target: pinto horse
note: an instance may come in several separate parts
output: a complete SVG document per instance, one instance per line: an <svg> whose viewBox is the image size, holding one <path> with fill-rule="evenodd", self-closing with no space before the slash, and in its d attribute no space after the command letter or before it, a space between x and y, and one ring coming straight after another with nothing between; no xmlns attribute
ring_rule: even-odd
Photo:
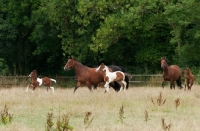
<svg viewBox="0 0 200 131"><path fill-rule="evenodd" d="M104 81L106 82L104 86L106 88L105 92L109 92L109 85L110 83L115 81L119 82L123 84L123 87L121 86L119 93L120 91L121 93L122 87L124 90L124 92L126 88L125 75L123 72L119 71L112 72L106 65L105 66L103 62L95 71L98 72L102 72L104 77Z"/></svg>
<svg viewBox="0 0 200 131"><path fill-rule="evenodd" d="M125 68L120 66L113 65L109 65L108 67L112 72L119 71L126 72ZM109 86L113 87L113 88L116 92L120 91L121 85L117 82L115 81L109 84L111 85ZM127 84L126 87L127 90L129 86L129 76L131 79L131 75L125 75L125 80ZM95 89L98 87L94 86L94 90Z"/></svg>
<svg viewBox="0 0 200 131"><path fill-rule="evenodd" d="M161 58L161 67L163 70L163 77L162 86L164 89L164 82L166 81L170 81L170 89L172 89L172 86L175 90L175 86L174 82L175 80L177 84L180 89L183 88L181 84L181 74L182 76L181 69L176 65L174 65L168 66L166 57L162 57L164 58Z"/></svg>
<svg viewBox="0 0 200 131"><path fill-rule="evenodd" d="M185 84L184 82L185 86L185 91L186 89L187 86L187 89L191 91L191 88L194 82L194 76L191 72L189 68L185 68L184 70L185 80Z"/></svg>
<svg viewBox="0 0 200 131"><path fill-rule="evenodd" d="M56 80L51 78L45 77L44 77L41 79L37 77L37 72L38 71L34 70L30 73L29 77L33 78L32 79L32 83L28 86L27 87L26 92L28 92L29 87L32 87L33 88L32 92L34 92L35 88L38 86L45 85L47 88L47 92L49 87L50 88L51 88L53 93L54 93L54 87L51 87L51 80L52 81L56 83Z"/></svg>

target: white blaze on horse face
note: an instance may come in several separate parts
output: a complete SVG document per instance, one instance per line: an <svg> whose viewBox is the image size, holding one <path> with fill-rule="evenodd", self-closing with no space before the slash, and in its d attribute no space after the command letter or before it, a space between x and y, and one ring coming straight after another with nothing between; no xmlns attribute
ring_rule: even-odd
<svg viewBox="0 0 200 131"><path fill-rule="evenodd" d="M103 71L106 71L106 73L110 72L107 66L106 65L103 69Z"/></svg>
<svg viewBox="0 0 200 131"><path fill-rule="evenodd" d="M95 71L98 72L99 72L100 66L98 68L97 67Z"/></svg>

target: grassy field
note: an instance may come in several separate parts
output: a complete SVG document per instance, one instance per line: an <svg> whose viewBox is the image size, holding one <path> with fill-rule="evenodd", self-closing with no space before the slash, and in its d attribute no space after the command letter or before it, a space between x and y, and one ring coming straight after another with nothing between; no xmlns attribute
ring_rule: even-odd
<svg viewBox="0 0 200 131"><path fill-rule="evenodd" d="M37 88L33 94L30 89L29 92L25 93L25 87L1 88L0 91L0 111L2 115L5 104L8 108L8 112L13 115L13 121L7 124L3 124L0 119L0 131L45 131L47 116L48 113L53 113L53 120L54 124L52 128L56 128L56 122L60 115L61 119L64 115L69 115L69 124L73 129L75 131L148 131L164 131L161 120L163 119L166 126L170 125L170 131L196 131L200 129L200 86L196 85L192 87L192 91L187 91L176 89L171 91L168 86L163 89L160 87L131 87L125 92L117 93L112 89L110 89L111 93L104 93L104 89L99 88L91 93L87 87L79 88L74 95L73 89L68 89L56 88L54 95L51 91L46 92L44 88ZM88 118L91 123L84 124L84 121L86 112L90 112L91 116ZM179 99L179 104L175 104L177 99Z"/></svg>

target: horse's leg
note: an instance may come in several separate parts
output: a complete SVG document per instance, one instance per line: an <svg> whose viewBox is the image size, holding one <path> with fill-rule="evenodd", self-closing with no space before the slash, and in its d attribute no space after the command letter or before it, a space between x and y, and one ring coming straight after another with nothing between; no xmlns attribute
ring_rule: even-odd
<svg viewBox="0 0 200 131"><path fill-rule="evenodd" d="M33 88L32 92L33 94L36 87L34 85Z"/></svg>
<svg viewBox="0 0 200 131"><path fill-rule="evenodd" d="M123 81L115 81L116 83L119 87L118 91L119 90L118 92L121 92L124 86L122 82Z"/></svg>
<svg viewBox="0 0 200 131"><path fill-rule="evenodd" d="M109 90L109 82L106 82L104 86L106 88L105 93L107 92L110 93Z"/></svg>
<svg viewBox="0 0 200 131"><path fill-rule="evenodd" d="M28 85L26 89L26 91L27 93L30 85Z"/></svg>
<svg viewBox="0 0 200 131"><path fill-rule="evenodd" d="M187 84L187 89L190 90L190 83L188 79Z"/></svg>
<svg viewBox="0 0 200 131"><path fill-rule="evenodd" d="M74 94L75 92L77 89L77 88L81 86L81 82L78 82L74 89Z"/></svg>
<svg viewBox="0 0 200 131"><path fill-rule="evenodd" d="M127 83L124 81L122 81L124 90L124 93L126 91L126 87Z"/></svg>
<svg viewBox="0 0 200 131"><path fill-rule="evenodd" d="M51 87L49 88L51 88L53 93L54 93L54 87L49 86Z"/></svg>
<svg viewBox="0 0 200 131"><path fill-rule="evenodd" d="M190 91L191 89L191 88L193 85L192 79L190 82Z"/></svg>
<svg viewBox="0 0 200 131"><path fill-rule="evenodd" d="M92 88L90 82L89 83L87 80L86 85L89 89L92 93Z"/></svg>
<svg viewBox="0 0 200 131"><path fill-rule="evenodd" d="M97 88L97 85L94 85L94 90L98 89Z"/></svg>
<svg viewBox="0 0 200 131"><path fill-rule="evenodd" d="M184 85L185 87L184 91L185 90L186 91L187 80L185 79Z"/></svg>
<svg viewBox="0 0 200 131"><path fill-rule="evenodd" d="M173 86L175 89L174 85L174 81L172 80L170 80L170 88L171 90Z"/></svg>
<svg viewBox="0 0 200 131"><path fill-rule="evenodd" d="M191 88L193 84L193 80L191 79L189 80L190 84L190 90L191 92Z"/></svg>
<svg viewBox="0 0 200 131"><path fill-rule="evenodd" d="M172 85L175 90L175 83L176 82L172 81Z"/></svg>
<svg viewBox="0 0 200 131"><path fill-rule="evenodd" d="M164 88L164 84L165 80L163 78L162 85L163 89Z"/></svg>
<svg viewBox="0 0 200 131"><path fill-rule="evenodd" d="M183 88L181 84L182 83L181 76L180 76L177 81L176 81L179 88L182 89Z"/></svg>

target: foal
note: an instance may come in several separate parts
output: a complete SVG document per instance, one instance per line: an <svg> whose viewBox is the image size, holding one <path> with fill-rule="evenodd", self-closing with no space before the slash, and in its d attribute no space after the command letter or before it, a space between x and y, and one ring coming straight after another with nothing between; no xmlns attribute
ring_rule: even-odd
<svg viewBox="0 0 200 131"><path fill-rule="evenodd" d="M57 80L53 79L46 77L39 79L41 78L37 78L37 74L36 70L34 70L30 73L29 77L33 78L32 79L32 83L28 86L27 87L26 92L28 92L29 87L32 87L33 88L32 92L34 92L35 88L38 86L45 85L47 88L47 92L49 87L50 88L51 88L53 93L54 93L54 87L51 87L51 80L52 82L53 80L56 84L56 81Z"/></svg>
<svg viewBox="0 0 200 131"><path fill-rule="evenodd" d="M124 90L125 93L127 83L125 81L125 74L123 72L119 71L111 72L107 66L102 63L96 70L96 72L103 72L104 80L106 82L104 86L106 88L105 93L108 92L109 92L109 85L110 83L115 81L119 82L123 84L123 87L121 85L121 87L119 93L122 89L123 88Z"/></svg>
<svg viewBox="0 0 200 131"><path fill-rule="evenodd" d="M191 72L189 68L185 68L184 70L185 78L185 91L187 86L187 89L191 91L191 88L194 82L194 76Z"/></svg>

